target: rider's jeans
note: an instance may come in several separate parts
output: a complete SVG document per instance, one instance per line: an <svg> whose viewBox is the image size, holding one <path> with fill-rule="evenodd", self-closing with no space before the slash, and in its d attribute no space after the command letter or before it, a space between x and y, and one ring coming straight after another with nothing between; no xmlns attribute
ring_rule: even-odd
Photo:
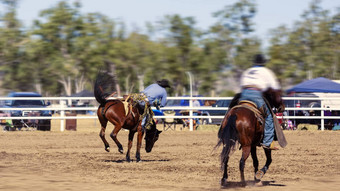
<svg viewBox="0 0 340 191"><path fill-rule="evenodd" d="M244 89L241 93L240 101L243 100L248 100L253 102L258 106L256 107L261 108L263 105L266 109L265 108L267 116L265 119L265 128L264 132L263 145L267 146L269 147L272 142L274 138L274 125L273 118L269 109L265 103L262 97L262 92L256 90Z"/></svg>
<svg viewBox="0 0 340 191"><path fill-rule="evenodd" d="M147 116L145 116L142 120L142 121L141 125L143 129L145 128Z"/></svg>

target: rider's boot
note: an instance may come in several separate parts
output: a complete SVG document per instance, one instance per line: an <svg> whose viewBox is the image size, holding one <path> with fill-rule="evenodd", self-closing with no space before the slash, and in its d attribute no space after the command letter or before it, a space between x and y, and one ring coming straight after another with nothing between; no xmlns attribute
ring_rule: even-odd
<svg viewBox="0 0 340 191"><path fill-rule="evenodd" d="M274 141L269 145L271 146L267 146L263 144L261 144L264 149L275 150L279 150L279 148L274 145Z"/></svg>

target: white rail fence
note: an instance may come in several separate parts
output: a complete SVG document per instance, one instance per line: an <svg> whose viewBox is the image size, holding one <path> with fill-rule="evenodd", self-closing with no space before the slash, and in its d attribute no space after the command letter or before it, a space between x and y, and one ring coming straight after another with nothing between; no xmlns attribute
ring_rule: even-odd
<svg viewBox="0 0 340 191"><path fill-rule="evenodd" d="M54 104L44 108L25 108L17 107L19 108L7 107L4 105L0 105L0 111L7 112L16 110L27 111L32 111L47 110L56 112L60 112L60 116L34 116L26 117L28 116L10 117L0 117L0 121L2 119L8 120L9 119L52 119L61 120L60 130L63 131L65 130L64 124L66 119L95 119L98 117L95 115L77 116L66 116L65 113L67 111L97 111L98 105L91 107L71 107L66 103L72 103L72 100L81 101L87 100L88 101L93 101L96 99L93 97L0 97L0 102L3 102L7 100L35 100L54 101L58 101L58 104ZM197 118L202 119L223 119L224 115L217 116L213 116L193 115L193 110L203 111L216 110L228 110L228 107L214 107L210 106L192 107L192 103L194 99L205 100L231 100L233 97L168 97L168 100L189 100L189 106L177 106L165 107L161 108L162 111L169 110L185 110L189 111L189 115L179 116L154 116L154 118L159 118L163 119L167 118L182 119L187 119L192 120ZM340 101L339 97L335 98L325 97L326 98L318 97L284 97L283 100L293 100L297 103L303 100L316 100L320 101L321 107L313 107L312 110L317 111L321 111L320 116L296 116L294 112L294 115L290 115L282 116L282 119L321 119L321 130L325 130L324 123L324 119L339 119L340 116L325 116L323 111L330 110L336 110L340 111L340 107L334 106L327 108L324 106L325 101L335 100ZM285 111L305 111L311 110L311 107L286 107ZM192 123L190 121L190 130L193 131Z"/></svg>

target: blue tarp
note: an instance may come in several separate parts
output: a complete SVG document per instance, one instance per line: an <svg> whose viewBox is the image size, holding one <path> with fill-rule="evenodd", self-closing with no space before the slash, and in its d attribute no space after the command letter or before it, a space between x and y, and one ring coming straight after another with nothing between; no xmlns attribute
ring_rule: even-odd
<svg viewBox="0 0 340 191"><path fill-rule="evenodd" d="M333 93L340 93L340 84L326 78L321 77L310 80L306 81L305 81L299 84L298 84L291 88L285 91L288 93L288 94L293 92L298 93L314 92Z"/></svg>

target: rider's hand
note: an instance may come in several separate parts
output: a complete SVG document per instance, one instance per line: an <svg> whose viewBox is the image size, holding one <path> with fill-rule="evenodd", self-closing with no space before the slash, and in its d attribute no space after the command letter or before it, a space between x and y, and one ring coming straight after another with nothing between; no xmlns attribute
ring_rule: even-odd
<svg viewBox="0 0 340 191"><path fill-rule="evenodd" d="M156 101L154 103L153 101L153 105L156 107L157 110L161 110L160 109L159 105L157 101Z"/></svg>

